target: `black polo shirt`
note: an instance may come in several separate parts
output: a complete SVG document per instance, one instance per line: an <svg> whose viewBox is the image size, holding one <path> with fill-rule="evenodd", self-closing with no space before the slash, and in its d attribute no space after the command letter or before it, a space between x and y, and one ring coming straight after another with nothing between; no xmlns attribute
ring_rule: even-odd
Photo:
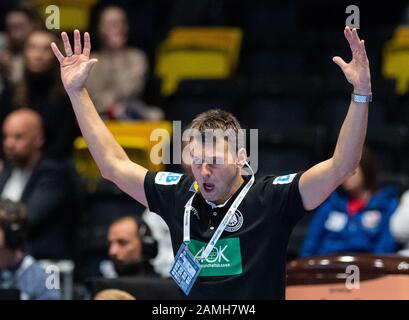
<svg viewBox="0 0 409 320"><path fill-rule="evenodd" d="M301 173L277 177L267 176L257 179L241 203L232 219L209 256L202 264L202 269L188 297L194 299L285 299L285 283L286 251L292 229L305 213L298 186ZM198 188L193 176L162 172L148 172L145 179L144 186L149 209L162 217L169 227L174 254L175 255L183 241L183 220L185 204ZM224 206L218 207L206 201L198 191L193 201L190 222L191 241L188 247L194 256L199 256L204 249L237 195L248 181L248 176L241 187Z"/></svg>

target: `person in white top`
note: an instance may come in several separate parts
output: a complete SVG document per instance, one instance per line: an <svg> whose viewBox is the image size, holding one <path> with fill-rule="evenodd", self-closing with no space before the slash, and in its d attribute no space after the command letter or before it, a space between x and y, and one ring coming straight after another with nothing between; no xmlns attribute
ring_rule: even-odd
<svg viewBox="0 0 409 320"><path fill-rule="evenodd" d="M163 277L170 277L169 273L173 262L173 253L169 227L167 225L163 219L159 215L151 213L147 208L143 214L143 219L150 228L152 232L153 237L157 240L158 244L158 253L156 257L151 261L155 271Z"/></svg>
<svg viewBox="0 0 409 320"><path fill-rule="evenodd" d="M409 190L402 195L400 203L397 209L391 218L390 226L391 232L395 239L404 246L398 253L405 256L409 256Z"/></svg>
<svg viewBox="0 0 409 320"><path fill-rule="evenodd" d="M163 112L159 108L151 106L146 106L142 98L148 71L148 59L145 53L141 50L128 45L128 32L129 28L127 15L124 9L115 5L110 5L100 11L98 22L98 37L100 41L101 47L100 51L94 53L92 57L100 60L93 70L87 82L87 87L92 98L96 101L96 105L99 113L106 118L118 120L141 119L148 119L157 120L163 118Z"/></svg>

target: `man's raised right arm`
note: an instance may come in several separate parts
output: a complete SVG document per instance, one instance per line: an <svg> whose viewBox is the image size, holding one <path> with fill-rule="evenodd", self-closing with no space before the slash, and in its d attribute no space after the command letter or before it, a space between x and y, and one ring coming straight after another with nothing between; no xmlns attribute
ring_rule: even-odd
<svg viewBox="0 0 409 320"><path fill-rule="evenodd" d="M81 130L82 134L86 141L89 149L100 170L103 177L113 182L121 189L146 207L147 203L144 188L144 181L147 171L147 169L131 161L128 157L123 149L114 138L98 114L92 101L85 87L86 80L93 66L97 61L96 59L89 59L91 47L89 33L84 33L84 49L81 48L81 40L79 30L74 30L74 51L72 51L68 36L64 31L62 35L63 44L67 57L60 52L55 43L51 44L52 50L60 63L61 69L61 79L72 103L73 108Z"/></svg>

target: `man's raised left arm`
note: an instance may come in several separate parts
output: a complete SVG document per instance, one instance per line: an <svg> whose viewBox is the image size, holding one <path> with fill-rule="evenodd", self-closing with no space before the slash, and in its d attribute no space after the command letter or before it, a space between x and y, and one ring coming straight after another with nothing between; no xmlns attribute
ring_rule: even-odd
<svg viewBox="0 0 409 320"><path fill-rule="evenodd" d="M344 34L349 43L352 53L352 60L348 63L338 56L332 59L341 69L344 73L349 83L353 84L353 92L356 96L351 99L348 112L341 128L333 156L329 159L322 162L316 165L304 172L299 181L299 188L305 210L312 210L316 208L341 184L350 176L353 175L358 166L360 161L367 128L369 97L372 96L369 63L365 48L364 41L359 38L356 29L351 30L349 27L345 27Z"/></svg>

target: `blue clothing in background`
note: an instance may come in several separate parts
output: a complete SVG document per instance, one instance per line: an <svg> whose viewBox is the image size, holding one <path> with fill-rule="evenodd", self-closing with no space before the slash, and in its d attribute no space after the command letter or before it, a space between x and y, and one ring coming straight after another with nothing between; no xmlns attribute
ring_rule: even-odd
<svg viewBox="0 0 409 320"><path fill-rule="evenodd" d="M350 216L347 211L348 200L347 195L339 190L335 191L315 212L310 225L309 230L301 250L301 256L307 256L328 254L346 252L363 252L379 254L395 252L397 248L395 241L390 233L389 222L390 218L398 206L399 200L396 190L391 187L384 187L373 194L366 205L361 210Z"/></svg>
<svg viewBox="0 0 409 320"><path fill-rule="evenodd" d="M33 257L26 255L18 265L13 269L0 270L0 288L5 289L18 289L20 292L20 298L23 300L56 300L61 298L60 294L60 290L54 287L55 281L49 277L57 276L47 273L46 271Z"/></svg>

